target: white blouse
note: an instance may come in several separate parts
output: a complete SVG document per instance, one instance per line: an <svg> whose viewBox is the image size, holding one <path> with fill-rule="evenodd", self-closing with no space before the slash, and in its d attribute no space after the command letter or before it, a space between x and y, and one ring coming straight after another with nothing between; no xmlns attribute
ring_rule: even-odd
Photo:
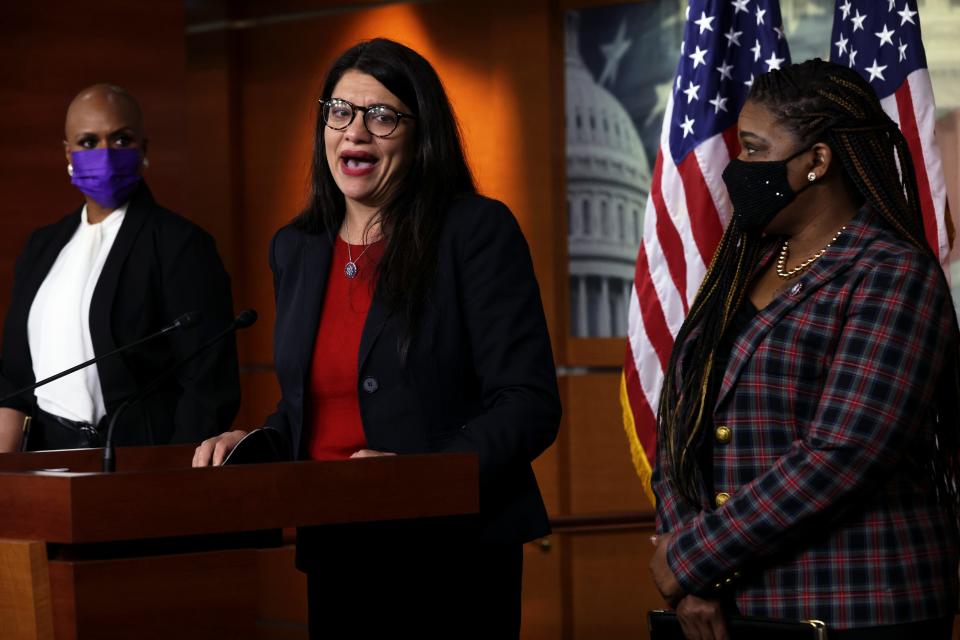
<svg viewBox="0 0 960 640"><path fill-rule="evenodd" d="M105 262L125 216L127 204L112 212L98 224L88 223L87 206L83 207L79 226L69 242L64 246L37 292L28 315L28 339L35 379L39 380L95 357L89 325L91 299ZM97 424L106 413L97 367L93 365L36 389L38 405L42 410L71 420Z"/></svg>

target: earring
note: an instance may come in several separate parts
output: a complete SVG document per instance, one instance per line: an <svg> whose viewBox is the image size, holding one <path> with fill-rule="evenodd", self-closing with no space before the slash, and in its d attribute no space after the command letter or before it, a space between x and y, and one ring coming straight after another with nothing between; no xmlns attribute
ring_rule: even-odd
<svg viewBox="0 0 960 640"><path fill-rule="evenodd" d="M72 177L74 173L72 163L68 163L67 168L67 170L68 176Z"/></svg>
<svg viewBox="0 0 960 640"><path fill-rule="evenodd" d="M144 168L148 168L150 166L149 159L146 157L144 157L142 161L142 165Z"/></svg>
<svg viewBox="0 0 960 640"><path fill-rule="evenodd" d="M817 178L817 176L815 172L811 171L807 174L807 178L809 182L814 182Z"/></svg>

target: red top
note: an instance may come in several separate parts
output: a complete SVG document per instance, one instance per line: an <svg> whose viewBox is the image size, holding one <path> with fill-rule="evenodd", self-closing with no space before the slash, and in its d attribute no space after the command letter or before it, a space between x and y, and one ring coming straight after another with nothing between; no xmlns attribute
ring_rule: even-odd
<svg viewBox="0 0 960 640"><path fill-rule="evenodd" d="M344 269L349 260L346 242L338 237L335 244L312 358L308 402L308 450L311 460L333 460L349 458L352 453L367 447L360 414L358 394L358 358L361 336L372 297L372 282L376 267L385 247L382 240L367 246L350 245L350 251L358 269L355 279L346 277Z"/></svg>

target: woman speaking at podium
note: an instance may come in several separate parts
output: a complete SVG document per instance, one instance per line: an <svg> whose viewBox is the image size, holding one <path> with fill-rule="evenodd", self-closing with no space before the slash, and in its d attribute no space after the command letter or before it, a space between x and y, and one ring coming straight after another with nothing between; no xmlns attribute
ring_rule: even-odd
<svg viewBox="0 0 960 640"><path fill-rule="evenodd" d="M56 223L34 231L17 261L11 303L5 319L0 374L0 397L158 331L183 313L200 311L200 326L129 350L7 401L0 411L0 452L19 449L26 416L32 417L27 444L29 449L59 449L101 446L104 417L233 319L229 280L211 237L196 225L156 204L140 173L147 164L147 144L140 107L129 93L113 85L99 84L79 92L68 108L65 125L66 172L85 198L85 205ZM182 370L164 386L122 415L116 430L115 444L141 445L199 441L228 429L239 407L239 384L235 341L226 340Z"/></svg>
<svg viewBox="0 0 960 640"><path fill-rule="evenodd" d="M519 634L522 543L548 533L548 519L530 463L555 440L561 411L549 338L528 247L513 215L502 203L478 196L461 145L457 124L438 76L423 56L395 42L379 39L362 43L341 54L325 77L316 125L312 193L306 211L273 237L270 253L277 307L274 358L283 398L265 425L286 435L297 458L321 460L430 452L477 452L480 460L480 517L418 523L359 525L299 530L298 566L307 573L312 637L385 637L516 638ZM236 430L204 443L196 452L194 465L218 464L244 434Z"/></svg>

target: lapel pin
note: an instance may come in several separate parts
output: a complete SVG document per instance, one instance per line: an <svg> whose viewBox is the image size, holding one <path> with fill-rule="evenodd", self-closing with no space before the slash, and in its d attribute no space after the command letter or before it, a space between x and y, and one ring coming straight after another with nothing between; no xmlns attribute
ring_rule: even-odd
<svg viewBox="0 0 960 640"><path fill-rule="evenodd" d="M790 290L790 294L795 296L796 295L803 289L803 284L800 282L796 282Z"/></svg>

